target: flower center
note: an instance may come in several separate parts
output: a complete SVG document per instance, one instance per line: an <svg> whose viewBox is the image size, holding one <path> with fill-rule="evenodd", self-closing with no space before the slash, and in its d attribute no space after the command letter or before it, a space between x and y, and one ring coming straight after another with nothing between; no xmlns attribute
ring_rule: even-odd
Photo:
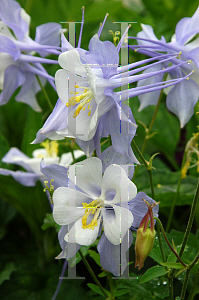
<svg viewBox="0 0 199 300"><path fill-rule="evenodd" d="M69 98L69 100L66 104L67 107L77 105L75 104L79 104L76 109L73 116L75 118L78 116L81 110L81 109L85 110L87 106L88 110L88 116L92 115L91 114L91 110L92 108L90 105L90 101L91 103L94 97L93 93L90 88L86 87L81 87L77 85L74 85L75 88L81 88L83 89L83 93L77 96L77 94L79 94L79 92L71 92L69 93L74 94L73 96Z"/></svg>
<svg viewBox="0 0 199 300"><path fill-rule="evenodd" d="M97 227L97 221L101 211L101 209L103 206L104 201L100 199L95 199L97 200L94 200L90 203L83 203L82 202L83 208L86 208L84 216L82 218L82 228L85 229L90 229L94 230L95 227ZM87 225L87 219L90 214L94 216L91 222Z"/></svg>
<svg viewBox="0 0 199 300"><path fill-rule="evenodd" d="M58 155L58 146L59 146L57 142L58 141L50 141L48 140L41 143L41 144L45 149L47 153L47 157L57 157ZM39 153L37 155L38 158L42 157L43 159L44 155L40 153Z"/></svg>

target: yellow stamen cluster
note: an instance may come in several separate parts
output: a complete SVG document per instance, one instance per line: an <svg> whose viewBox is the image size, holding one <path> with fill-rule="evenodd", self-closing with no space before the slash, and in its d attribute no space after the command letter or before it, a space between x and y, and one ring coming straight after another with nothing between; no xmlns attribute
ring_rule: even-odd
<svg viewBox="0 0 199 300"><path fill-rule="evenodd" d="M115 33L111 30L109 30L109 34L113 35L113 42L115 46L117 46L117 42L119 42L119 38L118 35L120 35L120 31L116 31Z"/></svg>
<svg viewBox="0 0 199 300"><path fill-rule="evenodd" d="M58 155L58 146L59 146L57 142L58 141L51 141L47 140L43 142L42 141L41 146L43 146L45 148L49 157L57 157Z"/></svg>
<svg viewBox="0 0 199 300"><path fill-rule="evenodd" d="M82 203L84 209L85 208L86 208L84 216L82 218L82 228L85 229L90 229L94 230L95 227L97 227L97 223L98 217L101 211L101 206L102 208L103 201L99 199L95 199L97 200L94 200L90 203ZM87 226L87 219L90 214L94 216L91 222Z"/></svg>
<svg viewBox="0 0 199 300"><path fill-rule="evenodd" d="M84 88L83 93L78 96L79 92L69 92L75 96L70 97L68 102L66 104L67 107L77 105L75 104L79 104L76 109L73 116L75 118L78 116L82 108L84 111L87 105L88 111L89 109L88 116L92 115L91 114L91 109L93 108L89 106L91 105L89 104L94 97L92 92L90 88L83 87L77 86L79 85L74 85L75 88Z"/></svg>

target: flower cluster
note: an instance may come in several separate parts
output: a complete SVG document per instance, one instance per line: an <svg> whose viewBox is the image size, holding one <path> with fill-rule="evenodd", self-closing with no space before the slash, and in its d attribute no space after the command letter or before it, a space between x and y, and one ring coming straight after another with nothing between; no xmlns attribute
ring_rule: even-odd
<svg viewBox="0 0 199 300"><path fill-rule="evenodd" d="M118 37L114 38L114 43L100 40L106 17L98 32L91 39L87 50L81 49L81 43L84 19L84 8L79 40L76 48L72 47L65 37L60 25L55 23L44 24L37 27L34 42L28 35L30 18L15 0L0 0L0 58L2 62L0 66L0 105L6 104L15 90L21 86L21 90L16 97L17 101L25 102L36 111L40 110L35 98L36 92L40 89L39 84L44 84L46 79L56 89L58 96L57 103L41 129L37 132L34 144L41 143L42 148L35 150L31 159L16 148L11 148L1 162L18 164L28 172L0 169L0 174L13 176L16 181L27 186L34 186L37 180L53 180L54 190L52 194L53 208L53 215L55 222L62 226L59 233L59 240L62 251L57 258L72 258L82 246L89 246L98 241L97 249L100 255L101 267L120 277L128 265L126 253L134 240L130 229L137 230L136 253L136 266L142 267L146 257L152 249L155 234L153 217L158 215L159 205L143 192L137 192L137 188L132 181L134 165L139 163L133 152L131 145L136 133L137 126L130 107L124 102L137 95L141 103L140 109L153 104L157 104L161 89L167 90L167 107L178 116L182 127L189 121L198 98L199 88L195 78L189 79L193 69L198 73L199 68L198 53L198 38L189 42L199 31L198 20L199 8L193 17L181 20L176 27L176 34L168 44L163 37L159 41L155 36L151 27L147 25L142 25L143 31L137 35L138 45L136 49L152 57L141 61L122 66L118 64L121 47L128 47L126 43L127 28L116 46ZM59 157L58 152L58 141L66 138L72 138L83 151L70 149L72 153L66 153ZM61 68L55 73L55 79L47 73L41 64L59 64ZM102 138L106 138L110 145L102 152ZM49 53L59 55L56 61L45 58ZM75 163L78 157L81 161L83 155L88 156L85 160ZM138 82L137 87L130 84ZM59 49L60 35L62 44ZM43 141L47 138L53 141ZM151 225L148 229L149 218Z"/></svg>

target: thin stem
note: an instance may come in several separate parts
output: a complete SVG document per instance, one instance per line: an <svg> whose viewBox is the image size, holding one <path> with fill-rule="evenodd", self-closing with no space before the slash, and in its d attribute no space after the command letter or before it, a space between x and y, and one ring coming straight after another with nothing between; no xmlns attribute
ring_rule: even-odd
<svg viewBox="0 0 199 300"><path fill-rule="evenodd" d="M183 253L187 243L188 238L190 233L194 218L196 210L197 203L199 195L199 179L198 181L197 187L196 191L193 201L192 205L189 219L185 233L182 244L179 254L179 257L181 257Z"/></svg>
<svg viewBox="0 0 199 300"><path fill-rule="evenodd" d="M64 275L66 270L67 264L68 266L68 262L69 261L65 260L63 265L59 281L55 292L53 296L52 300L55 300L58 294L63 280L62 278Z"/></svg>
<svg viewBox="0 0 199 300"><path fill-rule="evenodd" d="M189 277L191 269L191 268L195 267L194 266L197 262L199 258L199 251L194 259L189 265L187 269L183 285L181 293L180 300L184 300L185 295L187 287Z"/></svg>
<svg viewBox="0 0 199 300"><path fill-rule="evenodd" d="M163 246L160 232L160 226L158 222L156 224L158 238L160 249L162 256L163 262L166 262L166 259Z"/></svg>
<svg viewBox="0 0 199 300"><path fill-rule="evenodd" d="M198 271L195 277L193 285L191 291L189 295L188 300L193 300L195 295L195 290L198 285L199 273L199 265L198 267Z"/></svg>
<svg viewBox="0 0 199 300"><path fill-rule="evenodd" d="M155 201L155 195L153 181L152 177L152 173L151 169L148 168L148 166L147 162L143 156L141 152L137 146L134 140L132 140L131 146L132 144L134 148L140 157L141 162L142 161L146 168L148 172L149 176L151 191L152 197ZM134 181L134 178L133 179Z"/></svg>
<svg viewBox="0 0 199 300"><path fill-rule="evenodd" d="M105 297L108 298L109 296L103 288L99 281L98 280L89 264L86 259L82 253L80 249L79 248L79 253L82 259L82 260L86 267L88 271L92 277L94 281L100 289Z"/></svg>
<svg viewBox="0 0 199 300"><path fill-rule="evenodd" d="M187 270L186 273L182 289L181 293L180 300L184 300L186 292L188 281L190 273L190 270Z"/></svg>
<svg viewBox="0 0 199 300"><path fill-rule="evenodd" d="M178 182L177 190L174 197L171 208L167 224L166 228L166 232L168 232L170 227L174 212L175 206L179 193L181 182L181 173L180 171L180 176Z"/></svg>
<svg viewBox="0 0 199 300"><path fill-rule="evenodd" d="M47 93L46 92L45 88L43 86L38 75L36 75L37 80L44 94L49 106L52 111L53 111L53 107Z"/></svg>
<svg viewBox="0 0 199 300"><path fill-rule="evenodd" d="M173 290L173 278L171 277L169 277L169 300L173 300L174 299Z"/></svg>
<svg viewBox="0 0 199 300"><path fill-rule="evenodd" d="M181 172L180 170L180 174L177 187L177 191L176 192L173 200L172 205L170 212L169 217L166 228L166 232L168 232L170 227L174 212L176 202L179 195L180 188L181 184L182 176L181 177ZM184 153L183 158L181 166L181 171L183 167L185 162L186 156L184 151Z"/></svg>
<svg viewBox="0 0 199 300"><path fill-rule="evenodd" d="M173 248L168 240L167 236L166 235L162 224L160 220L156 217L153 218L156 219L158 221L158 225L159 224L164 237L169 247L174 254L180 262L184 267L188 267L187 266L181 259L177 253Z"/></svg>
<svg viewBox="0 0 199 300"><path fill-rule="evenodd" d="M112 283L112 278L111 273L108 277L109 281L111 295L111 299L114 300L115 300L114 295L114 293Z"/></svg>
<svg viewBox="0 0 199 300"><path fill-rule="evenodd" d="M141 152L143 154L146 147L147 142L149 138L150 133L151 131L156 117L160 103L163 92L163 88L160 93L156 107L150 124L148 129L146 129L146 133L142 147ZM133 176L133 180L134 180L136 176L139 169L139 165L137 165L135 169L135 171Z"/></svg>

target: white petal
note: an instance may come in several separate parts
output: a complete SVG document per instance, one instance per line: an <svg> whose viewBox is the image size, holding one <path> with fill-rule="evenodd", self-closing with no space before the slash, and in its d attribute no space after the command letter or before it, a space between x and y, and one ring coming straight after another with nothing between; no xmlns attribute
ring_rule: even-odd
<svg viewBox="0 0 199 300"><path fill-rule="evenodd" d="M85 245L87 246L93 244L96 239L97 239L99 230L100 222L98 219L97 226L93 228L95 229L83 229L82 224L82 218L78 220L77 220L70 230L68 234L64 238L66 242L72 243L76 243L75 242L81 245Z"/></svg>
<svg viewBox="0 0 199 300"><path fill-rule="evenodd" d="M110 201L105 201L105 204L114 204L126 201L129 201L135 197L137 193L137 189L135 185L128 177L124 169L117 165L111 165L105 170L102 182L102 192L100 197L104 200L108 200ZM110 191L114 194L115 194L114 198L110 199L106 199L106 194L111 192Z"/></svg>
<svg viewBox="0 0 199 300"><path fill-rule="evenodd" d="M73 162L73 158L71 152L67 153L64 153L61 157L59 164L62 165L68 165L72 163ZM80 150L77 150L73 151L73 152L75 159L77 159L85 155L86 154L82 151Z"/></svg>
<svg viewBox="0 0 199 300"><path fill-rule="evenodd" d="M24 163L28 165L32 170L35 173L39 175L43 175L40 170L40 166L41 160L43 158L33 158L25 160L24 159ZM45 162L47 165L54 164L58 164L59 158L60 157L56 157L52 158L50 156L49 158L45 158Z"/></svg>
<svg viewBox="0 0 199 300"><path fill-rule="evenodd" d="M105 234L108 239L113 245L117 245L121 243L127 231L131 226L133 222L133 216L131 212L127 209L119 206L113 206L114 210L108 208L103 210L103 220L104 230Z"/></svg>
<svg viewBox="0 0 199 300"><path fill-rule="evenodd" d="M79 54L75 49L74 49L64 52L59 56L58 61L61 67L64 69L79 75L85 77L86 77L86 70L84 66L81 62Z"/></svg>
<svg viewBox="0 0 199 300"><path fill-rule="evenodd" d="M57 90L58 95L64 104L66 104L72 95L71 92L79 92L79 94L84 91L82 90L84 89L77 89L74 87L75 85L84 86L88 85L86 80L83 78L75 74L63 69L61 69L57 71L55 75L55 82Z"/></svg>
<svg viewBox="0 0 199 300"><path fill-rule="evenodd" d="M53 212L53 216L55 220L55 222L61 225L66 225L71 223L82 217L84 214L85 209L83 209L82 204L82 202L88 202L93 201L87 195L83 193L73 189L64 187L59 187L61 188L56 189L53 195L53 201L54 205Z"/></svg>
<svg viewBox="0 0 199 300"><path fill-rule="evenodd" d="M102 163L100 159L95 157L91 157L81 162L76 164L69 167L69 176L70 180L76 184L80 189L89 195L92 199L96 199L100 196L101 192L102 174Z"/></svg>

